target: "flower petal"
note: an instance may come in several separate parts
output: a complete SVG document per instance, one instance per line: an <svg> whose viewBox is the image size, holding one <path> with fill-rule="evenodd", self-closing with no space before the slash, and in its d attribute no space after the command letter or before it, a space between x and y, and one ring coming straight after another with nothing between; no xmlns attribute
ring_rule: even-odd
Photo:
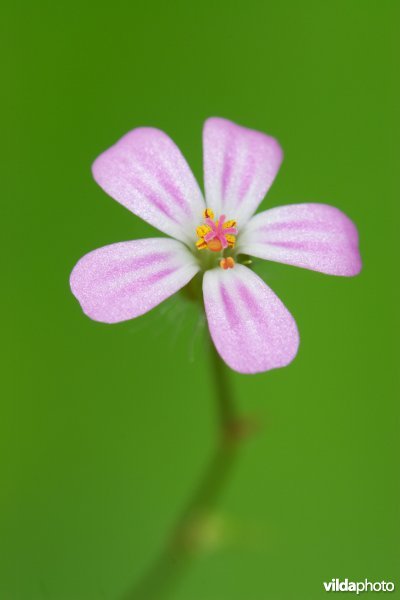
<svg viewBox="0 0 400 600"><path fill-rule="evenodd" d="M346 215L336 208L328 205L320 204L294 204L270 209L253 217L247 225L238 242L238 251L252 256L293 265L333 275L353 276L359 273L361 269L361 261L358 245L358 235L356 227Z"/></svg>
<svg viewBox="0 0 400 600"><path fill-rule="evenodd" d="M173 294L189 282L199 269L192 255L182 243L172 239L153 238L117 243L97 249L84 256L73 269L70 280L72 291L80 303L84 312L92 319L107 323L113 323L127 320L143 314Z"/></svg>
<svg viewBox="0 0 400 600"><path fill-rule="evenodd" d="M283 304L270 288L253 271L238 263L232 270L215 269L205 272L203 283L203 292L208 323L212 339L223 360L233 369L242 373L255 373L285 366L291 362L297 353L299 338L295 321Z"/></svg>
<svg viewBox="0 0 400 600"><path fill-rule="evenodd" d="M92 167L95 180L107 193L135 214L165 233L182 241L193 243L196 238L195 229L201 220L205 206L201 191L186 161L173 141L162 131L152 128L138 128L127 134L97 158Z"/></svg>
<svg viewBox="0 0 400 600"><path fill-rule="evenodd" d="M203 132L204 171L205 181L206 204L218 214L225 213L229 219L236 219L240 228L252 215L270 187L279 169L283 156L281 148L275 139L259 132L242 127L222 118L211 118L206 121Z"/></svg>

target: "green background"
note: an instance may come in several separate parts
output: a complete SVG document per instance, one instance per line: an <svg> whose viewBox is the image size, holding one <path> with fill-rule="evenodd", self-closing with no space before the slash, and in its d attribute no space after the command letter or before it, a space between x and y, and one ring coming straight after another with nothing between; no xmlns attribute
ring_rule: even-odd
<svg viewBox="0 0 400 600"><path fill-rule="evenodd" d="M215 410L204 341L195 309L177 296L140 319L109 327L86 319L68 288L69 273L83 253L113 242L155 235L155 231L108 197L92 180L90 166L95 157L130 129L144 125L162 128L175 140L202 182L201 127L207 116L222 116L278 137L285 152L285 161L263 207L307 201L332 203L347 213L359 227L364 269L355 279L336 278L268 262L258 270L296 317L301 336L300 352L291 367L255 376L231 375L241 412L256 416L262 430L245 444L214 519L221 538L187 569L173 594L174 600L312 600L326 596L321 583L334 577L394 581L400 589L398 339L398 259L399 187L395 177L399 86L395 79L399 10L396 0L197 2L21 2L9 3L3 20L2 165L2 357L0 443L0 600L115 600L155 559L207 462L216 440Z"/></svg>

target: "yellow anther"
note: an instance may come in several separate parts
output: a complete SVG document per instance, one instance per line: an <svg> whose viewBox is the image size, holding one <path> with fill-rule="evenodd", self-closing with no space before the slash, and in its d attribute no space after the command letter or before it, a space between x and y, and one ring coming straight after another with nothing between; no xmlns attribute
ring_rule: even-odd
<svg viewBox="0 0 400 600"><path fill-rule="evenodd" d="M206 208L203 213L203 217L206 218L214 219L214 213L211 209L207 208Z"/></svg>
<svg viewBox="0 0 400 600"><path fill-rule="evenodd" d="M198 250L201 250L207 248L207 243L201 238L196 242L196 246Z"/></svg>
<svg viewBox="0 0 400 600"><path fill-rule="evenodd" d="M196 228L196 233L199 238L203 237L211 230L209 226L205 225L201 225Z"/></svg>
<svg viewBox="0 0 400 600"><path fill-rule="evenodd" d="M223 224L223 228L225 228L236 227L237 221L235 220L228 220Z"/></svg>
<svg viewBox="0 0 400 600"><path fill-rule="evenodd" d="M230 234L227 234L225 237L228 243L228 247L232 248L235 246L236 240L235 236Z"/></svg>

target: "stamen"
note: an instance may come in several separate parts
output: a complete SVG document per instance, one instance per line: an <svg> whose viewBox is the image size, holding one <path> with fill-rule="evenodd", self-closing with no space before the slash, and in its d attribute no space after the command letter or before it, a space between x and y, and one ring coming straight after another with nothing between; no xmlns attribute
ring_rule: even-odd
<svg viewBox="0 0 400 600"><path fill-rule="evenodd" d="M207 243L201 237L196 243L196 245L197 249L202 250L207 248Z"/></svg>
<svg viewBox="0 0 400 600"><path fill-rule="evenodd" d="M209 231L210 233L210 227L206 225L201 225L196 228L196 233L199 238L201 238L205 236Z"/></svg>
<svg viewBox="0 0 400 600"><path fill-rule="evenodd" d="M236 220L229 220L225 222L223 226L225 230L227 228L231 228L233 227L235 228L237 223Z"/></svg>
<svg viewBox="0 0 400 600"><path fill-rule="evenodd" d="M235 236L228 234L225 236L229 247L232 248L235 246L235 240L236 242Z"/></svg>
<svg viewBox="0 0 400 600"><path fill-rule="evenodd" d="M234 268L235 264L235 262L233 258L231 257L225 257L227 258L222 258L220 262L220 267L225 270L229 269Z"/></svg>

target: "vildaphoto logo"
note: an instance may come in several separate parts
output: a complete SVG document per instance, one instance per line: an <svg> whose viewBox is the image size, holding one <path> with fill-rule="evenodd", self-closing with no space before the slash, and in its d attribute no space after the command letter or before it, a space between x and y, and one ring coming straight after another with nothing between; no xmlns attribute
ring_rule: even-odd
<svg viewBox="0 0 400 600"><path fill-rule="evenodd" d="M347 578L341 581L341 580L337 578L332 580L329 582L322 582L326 592L354 592L357 594L370 591L375 592L390 592L394 591L395 587L394 583L385 581L377 582L371 582L366 579L364 581L358 582L349 581Z"/></svg>

